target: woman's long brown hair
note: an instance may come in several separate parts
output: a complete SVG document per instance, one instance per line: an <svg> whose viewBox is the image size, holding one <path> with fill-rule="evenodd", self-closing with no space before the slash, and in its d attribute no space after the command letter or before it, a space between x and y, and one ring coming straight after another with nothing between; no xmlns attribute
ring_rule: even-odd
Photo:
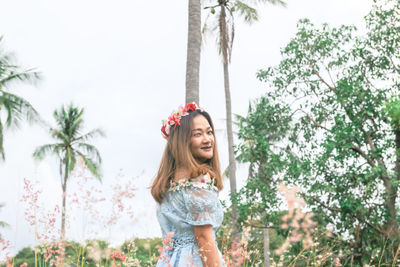
<svg viewBox="0 0 400 267"><path fill-rule="evenodd" d="M171 127L169 136L167 139L167 143L163 154L158 172L151 186L151 193L154 199L160 204L166 192L168 181L173 178L177 166L187 169L190 173L191 177L196 177L202 174L209 173L211 177L215 178L215 184L219 190L222 190L223 186L220 170L220 166L217 146L216 142L214 126L210 116L207 112L198 110L190 112L188 115L182 117L179 126L175 128ZM214 137L213 158L208 160L202 164L198 163L191 153L191 124L194 117L198 116L200 114L206 118L212 129Z"/></svg>

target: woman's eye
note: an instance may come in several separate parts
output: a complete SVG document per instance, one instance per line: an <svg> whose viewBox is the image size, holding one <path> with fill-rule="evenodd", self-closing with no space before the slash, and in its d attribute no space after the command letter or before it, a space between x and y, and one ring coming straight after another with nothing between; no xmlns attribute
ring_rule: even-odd
<svg viewBox="0 0 400 267"><path fill-rule="evenodd" d="M208 132L209 135L214 133L211 131Z"/></svg>
<svg viewBox="0 0 400 267"><path fill-rule="evenodd" d="M200 136L202 134L198 133L195 133L194 136Z"/></svg>

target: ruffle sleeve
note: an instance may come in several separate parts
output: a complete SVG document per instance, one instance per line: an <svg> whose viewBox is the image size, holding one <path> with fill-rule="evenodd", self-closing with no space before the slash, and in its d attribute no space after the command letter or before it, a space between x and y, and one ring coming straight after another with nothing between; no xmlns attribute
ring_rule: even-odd
<svg viewBox="0 0 400 267"><path fill-rule="evenodd" d="M185 210L185 222L189 224L194 226L205 225L211 225L216 228L220 226L222 222L223 218L223 209L218 197L218 190L211 186L206 185L199 183L194 183L181 189L182 191L183 199Z"/></svg>

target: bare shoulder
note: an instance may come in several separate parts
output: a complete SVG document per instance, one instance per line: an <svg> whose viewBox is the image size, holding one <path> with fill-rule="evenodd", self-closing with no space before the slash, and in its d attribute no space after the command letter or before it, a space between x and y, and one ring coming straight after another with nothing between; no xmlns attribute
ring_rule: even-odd
<svg viewBox="0 0 400 267"><path fill-rule="evenodd" d="M172 179L174 182L178 182L184 180L189 180L190 178L190 173L187 169L181 168L177 168L175 171L174 175Z"/></svg>

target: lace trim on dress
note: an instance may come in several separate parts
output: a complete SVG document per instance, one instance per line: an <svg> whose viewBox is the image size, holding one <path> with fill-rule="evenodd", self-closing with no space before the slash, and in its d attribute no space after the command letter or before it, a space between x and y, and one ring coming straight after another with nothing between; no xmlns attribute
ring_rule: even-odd
<svg viewBox="0 0 400 267"><path fill-rule="evenodd" d="M201 175L195 178L188 178L190 179L183 178L177 181L170 180L170 183L168 187L168 191L176 191L180 189L191 185L198 188L208 189L218 191L218 189L215 185L215 179L210 177L209 174L204 174L206 175Z"/></svg>
<svg viewBox="0 0 400 267"><path fill-rule="evenodd" d="M192 235L182 235L184 236L173 237L175 238L173 242L173 248L185 246L189 244L197 244L197 243L194 236Z"/></svg>

